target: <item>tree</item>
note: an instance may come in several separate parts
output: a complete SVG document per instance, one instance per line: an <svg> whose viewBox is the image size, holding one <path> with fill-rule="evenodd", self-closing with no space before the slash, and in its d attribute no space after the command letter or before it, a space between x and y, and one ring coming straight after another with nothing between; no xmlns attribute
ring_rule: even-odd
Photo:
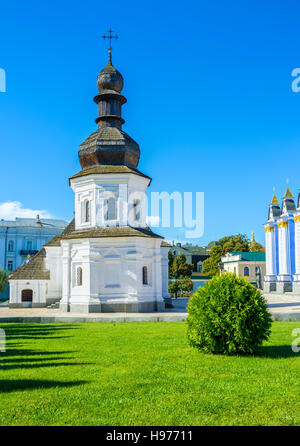
<svg viewBox="0 0 300 446"><path fill-rule="evenodd" d="M0 269L0 293L3 293L5 290L6 286L8 282L8 274L4 271Z"/></svg>
<svg viewBox="0 0 300 446"><path fill-rule="evenodd" d="M193 289L194 285L192 280L189 278L184 278L179 281L179 287L180 291L184 296L185 294L186 293L190 293Z"/></svg>
<svg viewBox="0 0 300 446"><path fill-rule="evenodd" d="M264 298L260 292L244 278L240 278L231 273L212 278L204 287L199 287L188 303L188 316L186 321L188 342L193 346L207 353L226 354L253 354L270 335L272 320Z"/></svg>
<svg viewBox="0 0 300 446"><path fill-rule="evenodd" d="M169 250L168 255L168 261L169 271L171 271L174 259L174 256L172 250Z"/></svg>
<svg viewBox="0 0 300 446"><path fill-rule="evenodd" d="M239 234L239 235L230 236L228 237L224 237L219 240L219 242L223 248L223 254L225 254L228 252L249 252L249 242L246 236L247 235L243 235Z"/></svg>
<svg viewBox="0 0 300 446"><path fill-rule="evenodd" d="M179 256L175 256L173 259L171 267L169 271L171 276L176 278L175 279L183 278L192 276L193 268L193 264L190 264L186 262L186 258L184 254L180 254Z"/></svg>
<svg viewBox="0 0 300 446"><path fill-rule="evenodd" d="M255 241L251 241L249 244L249 251L252 252L264 252L265 250L264 246L259 243Z"/></svg>
<svg viewBox="0 0 300 446"><path fill-rule="evenodd" d="M215 246L210 249L210 257L204 260L203 265L202 274L205 275L212 275L210 276L217 275L219 272L219 265L218 265L221 260L221 258L223 251L222 246L218 245Z"/></svg>
<svg viewBox="0 0 300 446"><path fill-rule="evenodd" d="M174 294L176 299L177 299L178 293L180 289L179 282L177 279L175 282L169 284L169 292L172 294Z"/></svg>
<svg viewBox="0 0 300 446"><path fill-rule="evenodd" d="M249 242L246 235L239 234L237 235L227 236L220 239L217 245L213 246L210 251L210 257L203 262L203 268L202 273L208 275L219 275L219 265L222 256L229 252L249 252Z"/></svg>

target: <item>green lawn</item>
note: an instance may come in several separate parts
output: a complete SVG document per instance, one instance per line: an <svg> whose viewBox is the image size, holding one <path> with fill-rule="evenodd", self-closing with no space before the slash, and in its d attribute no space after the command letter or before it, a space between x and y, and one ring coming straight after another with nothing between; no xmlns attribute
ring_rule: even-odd
<svg viewBox="0 0 300 446"><path fill-rule="evenodd" d="M0 425L254 425L300 425L300 354L293 353L290 346L293 339L291 333L294 328L300 327L300 322L274 322L271 340L263 345L258 356L250 357L228 357L201 354L186 344L184 323L124 323L40 324L0 324L7 334L7 353L0 353Z"/></svg>

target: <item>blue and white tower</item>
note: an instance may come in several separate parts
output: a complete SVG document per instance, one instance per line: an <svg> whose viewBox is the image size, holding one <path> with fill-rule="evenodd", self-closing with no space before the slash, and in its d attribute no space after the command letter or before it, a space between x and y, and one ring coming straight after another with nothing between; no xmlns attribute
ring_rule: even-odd
<svg viewBox="0 0 300 446"><path fill-rule="evenodd" d="M278 230L277 221L281 214L279 203L276 196L275 197L275 193L269 207L268 220L264 225L265 233L266 255L266 270L265 283L264 288L265 292L269 292L276 291L276 285L278 270Z"/></svg>
<svg viewBox="0 0 300 446"><path fill-rule="evenodd" d="M298 195L297 205L297 209L294 215L295 237L295 273L293 277L294 281L293 287L293 291L297 294L300 294L300 192Z"/></svg>
<svg viewBox="0 0 300 446"><path fill-rule="evenodd" d="M280 293L289 291L293 291L292 283L293 281L293 276L295 272L295 227L294 218L296 210L296 206L294 201L294 197L288 186L284 196L281 210L281 214L277 221L278 233L278 252L279 268L277 278L277 284L276 291Z"/></svg>

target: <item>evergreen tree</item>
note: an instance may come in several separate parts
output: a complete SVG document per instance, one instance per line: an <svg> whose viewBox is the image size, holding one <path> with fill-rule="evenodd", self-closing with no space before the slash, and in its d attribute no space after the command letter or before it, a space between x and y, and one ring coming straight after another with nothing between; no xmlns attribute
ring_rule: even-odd
<svg viewBox="0 0 300 446"><path fill-rule="evenodd" d="M189 277L192 275L193 269L193 264L191 264L187 263L186 258L184 254L180 254L180 255L174 257L169 271L171 276L177 279L182 278Z"/></svg>
<svg viewBox="0 0 300 446"><path fill-rule="evenodd" d="M239 234L237 235L227 236L220 239L217 245L213 246L210 251L210 257L203 262L203 268L202 273L205 275L210 275L214 276L219 274L219 265L222 256L229 252L249 252L249 241L245 235Z"/></svg>
<svg viewBox="0 0 300 446"><path fill-rule="evenodd" d="M3 293L5 290L6 286L8 282L8 275L4 270L0 269L0 293Z"/></svg>

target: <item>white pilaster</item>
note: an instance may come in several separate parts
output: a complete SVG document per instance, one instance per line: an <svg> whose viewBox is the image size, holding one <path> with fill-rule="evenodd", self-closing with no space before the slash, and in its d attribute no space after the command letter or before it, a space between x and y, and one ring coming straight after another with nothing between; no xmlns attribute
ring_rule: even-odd
<svg viewBox="0 0 300 446"><path fill-rule="evenodd" d="M70 299L71 277L71 269L70 244L67 242L62 242L62 294L62 298L60 302L60 306L63 311L68 311L68 307Z"/></svg>
<svg viewBox="0 0 300 446"><path fill-rule="evenodd" d="M298 211L297 216L296 214L294 218L295 226L295 268L294 281L300 283L300 212Z"/></svg>
<svg viewBox="0 0 300 446"><path fill-rule="evenodd" d="M291 259L290 246L289 227L289 223L288 219L284 218L277 222L278 228L278 239L279 261L279 269L277 279L280 282L291 282L292 277L291 276Z"/></svg>
<svg viewBox="0 0 300 446"><path fill-rule="evenodd" d="M276 280L277 273L276 250L276 235L275 228L274 224L266 224L265 227L265 234L266 256L266 271L265 282L275 282Z"/></svg>

